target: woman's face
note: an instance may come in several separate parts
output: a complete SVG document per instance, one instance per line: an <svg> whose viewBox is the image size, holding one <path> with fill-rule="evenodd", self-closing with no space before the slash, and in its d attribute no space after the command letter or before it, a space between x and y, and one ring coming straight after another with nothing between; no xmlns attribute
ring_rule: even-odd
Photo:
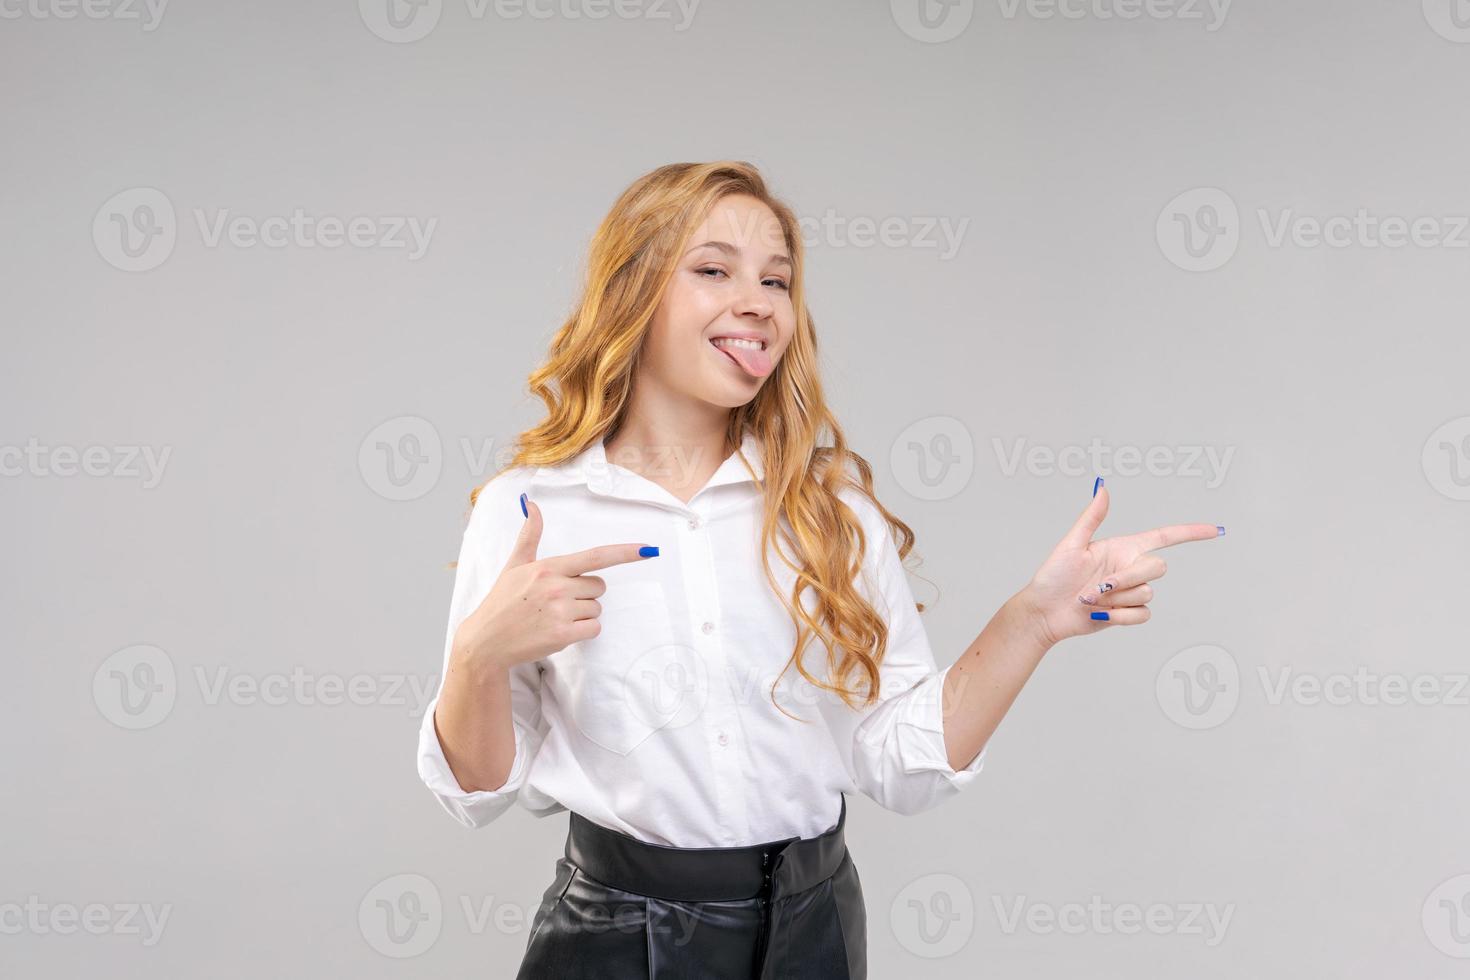
<svg viewBox="0 0 1470 980"><path fill-rule="evenodd" d="M654 315L641 366L660 387L728 409L749 403L772 372L793 336L796 321L790 294L792 267L778 219L764 203L745 195L730 195L716 202L705 219L684 243L673 276Z"/></svg>

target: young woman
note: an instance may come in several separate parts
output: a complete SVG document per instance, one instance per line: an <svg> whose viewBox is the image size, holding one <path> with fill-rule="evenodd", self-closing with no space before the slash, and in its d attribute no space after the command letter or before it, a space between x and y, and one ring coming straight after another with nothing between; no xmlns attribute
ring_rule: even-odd
<svg viewBox="0 0 1470 980"><path fill-rule="evenodd" d="M849 450L820 385L815 327L804 300L802 239L797 221L746 162L665 165L625 190L592 239L585 292L529 386L547 404L547 418L520 437L512 464L475 492L458 560L439 692L420 730L418 772L446 809L467 827L485 826L517 801L540 817L569 810L567 846L532 924L520 978L865 978L866 918L858 874L844 843L845 794L860 792L898 813L916 813L954 796L980 773L988 740L1044 654L1061 639L1148 620L1152 581L1165 573L1157 548L1224 533L1215 524L1181 525L1094 541L1110 500L1100 478L1084 511L1026 586L1006 601L952 666L939 671L902 566L915 536L874 497L869 463Z"/></svg>

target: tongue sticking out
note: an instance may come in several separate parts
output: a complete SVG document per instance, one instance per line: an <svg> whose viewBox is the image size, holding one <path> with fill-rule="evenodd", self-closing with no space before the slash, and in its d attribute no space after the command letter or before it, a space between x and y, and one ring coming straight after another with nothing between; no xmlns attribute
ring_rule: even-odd
<svg viewBox="0 0 1470 980"><path fill-rule="evenodd" d="M725 346L715 345L719 351L729 357L749 375L759 378L767 376L772 372L772 366L769 354L766 350L731 345Z"/></svg>

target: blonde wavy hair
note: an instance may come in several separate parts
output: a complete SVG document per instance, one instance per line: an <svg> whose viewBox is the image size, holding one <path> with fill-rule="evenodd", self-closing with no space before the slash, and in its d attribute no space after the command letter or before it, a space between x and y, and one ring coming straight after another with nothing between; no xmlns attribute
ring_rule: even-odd
<svg viewBox="0 0 1470 980"><path fill-rule="evenodd" d="M804 300L804 251L798 220L792 210L772 195L757 167L742 161L667 164L642 176L622 193L591 239L582 296L553 338L546 361L529 376L527 387L547 405L546 419L517 437L508 468L555 466L617 431L629 400L642 343L687 240L718 200L739 193L762 201L777 217L793 264L789 286L796 319L794 335L778 365L751 402L730 412L726 455L735 450L747 429L760 441L764 465L764 515L760 541L766 578L797 626L796 645L770 693L793 662L810 683L837 694L848 706L872 704L879 696L879 666L887 648L888 624L854 586L867 544L858 516L837 496L842 487L854 488L873 502L896 537L901 562L915 543L913 531L875 498L870 463L848 448L841 429L826 403L818 371L818 347L813 320ZM813 678L799 656L814 637L827 646L830 680ZM797 575L790 595L781 597L769 562L772 549ZM816 610L808 611L801 597L808 588L816 594ZM470 493L472 508L483 486ZM817 444L825 430L831 445Z"/></svg>

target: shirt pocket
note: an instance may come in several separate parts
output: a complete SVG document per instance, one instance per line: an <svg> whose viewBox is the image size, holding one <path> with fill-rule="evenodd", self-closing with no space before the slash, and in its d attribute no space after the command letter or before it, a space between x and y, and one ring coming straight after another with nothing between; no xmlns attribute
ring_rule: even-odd
<svg viewBox="0 0 1470 980"><path fill-rule="evenodd" d="M665 588L655 581L611 582L600 599L600 634L567 647L570 657L571 721L589 741L624 756L688 709L687 660L692 651L676 642Z"/></svg>

